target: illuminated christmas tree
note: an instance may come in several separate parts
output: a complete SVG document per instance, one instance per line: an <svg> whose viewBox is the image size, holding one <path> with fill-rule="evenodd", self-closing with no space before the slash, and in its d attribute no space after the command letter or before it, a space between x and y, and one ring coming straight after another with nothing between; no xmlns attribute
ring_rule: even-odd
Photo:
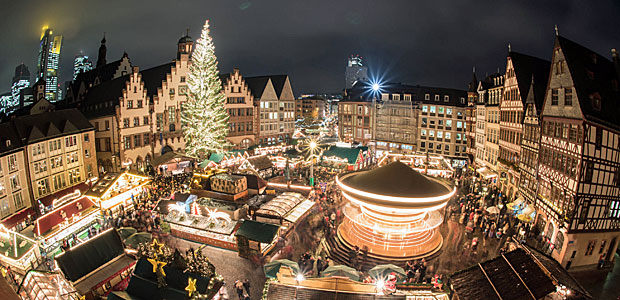
<svg viewBox="0 0 620 300"><path fill-rule="evenodd" d="M228 115L225 109L225 95L221 92L222 85L218 75L217 60L215 55L213 42L210 36L209 23L207 19L202 31L201 37L197 42L191 57L191 63L187 77L188 87L188 101L184 104L182 112L182 128L185 140L185 150L187 154L199 157L206 157L215 152L223 152L229 145L226 139L228 132Z"/></svg>

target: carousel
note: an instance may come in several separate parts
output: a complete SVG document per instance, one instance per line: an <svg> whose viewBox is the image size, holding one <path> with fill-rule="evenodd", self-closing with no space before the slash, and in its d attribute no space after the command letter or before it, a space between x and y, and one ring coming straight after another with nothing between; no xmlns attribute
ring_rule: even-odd
<svg viewBox="0 0 620 300"><path fill-rule="evenodd" d="M336 181L342 192L343 197L349 201L344 210L345 217L337 232L337 237L349 248L356 246L362 249L367 247L369 255L381 259L402 261L430 256L439 251L443 243L443 239L438 229L443 220L441 210L456 192L456 188L443 181L426 176L400 162L393 162L387 165L370 171L350 173L337 177Z"/></svg>

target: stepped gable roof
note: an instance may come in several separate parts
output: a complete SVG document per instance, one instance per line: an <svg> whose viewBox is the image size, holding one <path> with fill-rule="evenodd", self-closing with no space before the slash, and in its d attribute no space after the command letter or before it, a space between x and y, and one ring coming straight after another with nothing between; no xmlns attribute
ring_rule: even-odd
<svg viewBox="0 0 620 300"><path fill-rule="evenodd" d="M246 83L250 89L253 95L256 99L260 99L266 87L266 86L270 79L269 76L260 76L256 77L245 77L244 79Z"/></svg>
<svg viewBox="0 0 620 300"><path fill-rule="evenodd" d="M166 80L167 74L171 73L171 68L177 64L173 61L173 62L168 63L141 71L140 72L141 76L149 98L157 94L158 88L162 88L162 82Z"/></svg>
<svg viewBox="0 0 620 300"><path fill-rule="evenodd" d="M527 98L527 94L531 83L532 77L534 77L535 83L535 99L544 99L544 96L549 76L550 68L550 61L524 54L512 51L507 55L511 58L517 81L522 103L525 104Z"/></svg>
<svg viewBox="0 0 620 300"><path fill-rule="evenodd" d="M11 121L14 125L18 133L24 144L28 144L51 138L77 133L93 129L92 125L85 116L76 109L65 109L32 115L28 115L17 117Z"/></svg>
<svg viewBox="0 0 620 300"><path fill-rule="evenodd" d="M401 162L397 161L381 167L372 170L359 173L342 179L343 183L352 188L366 192L382 195L396 197L414 197L421 198L441 196L446 195L451 192L447 187L436 181L429 178Z"/></svg>
<svg viewBox="0 0 620 300"><path fill-rule="evenodd" d="M115 114L115 107L119 102L119 98L123 96L123 91L126 87L126 84L129 79L129 75L125 75L118 78L108 81L102 83L89 89L84 99L84 103L81 109L84 114L88 117L95 117ZM111 104L107 103L111 101Z"/></svg>
<svg viewBox="0 0 620 300"><path fill-rule="evenodd" d="M224 74L219 74L218 76L222 84L223 87L227 82L228 78L230 78L231 74L230 73L226 73Z"/></svg>
<svg viewBox="0 0 620 300"><path fill-rule="evenodd" d="M556 44L561 48L567 63L569 71L572 77L582 112L587 120L598 123L620 131L620 92L618 88L618 77L613 63L608 59L580 45L561 36L556 36ZM594 108L591 98L600 98L600 109Z"/></svg>
<svg viewBox="0 0 620 300"><path fill-rule="evenodd" d="M68 280L74 282L83 277L117 257L124 254L124 247L121 238L115 229L110 229L86 241L78 247L74 247L55 257L60 269Z"/></svg>

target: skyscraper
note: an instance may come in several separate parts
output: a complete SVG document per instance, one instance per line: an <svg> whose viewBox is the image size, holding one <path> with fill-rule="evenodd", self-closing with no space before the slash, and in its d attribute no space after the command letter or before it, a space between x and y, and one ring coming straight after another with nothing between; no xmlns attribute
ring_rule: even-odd
<svg viewBox="0 0 620 300"><path fill-rule="evenodd" d="M80 54L75 57L74 62L74 68L73 79L74 81L77 77L79 73L83 73L92 70L93 68L92 62L89 60L88 56Z"/></svg>
<svg viewBox="0 0 620 300"><path fill-rule="evenodd" d="M42 78L45 82L45 98L51 102L55 102L60 99L58 77L58 70L59 60L62 44L62 35L52 36L52 30L44 26L40 42L39 56L38 56L36 81Z"/></svg>
<svg viewBox="0 0 620 300"><path fill-rule="evenodd" d="M27 67L23 62L15 68L15 74L12 80L11 92L12 98L11 103L4 103L9 108L13 108L19 106L20 100L20 90L30 87L30 73Z"/></svg>
<svg viewBox="0 0 620 300"><path fill-rule="evenodd" d="M358 81L365 81L368 79L367 72L367 67L362 65L362 58L358 55L348 57L348 63L346 69L346 84L345 88L350 88Z"/></svg>

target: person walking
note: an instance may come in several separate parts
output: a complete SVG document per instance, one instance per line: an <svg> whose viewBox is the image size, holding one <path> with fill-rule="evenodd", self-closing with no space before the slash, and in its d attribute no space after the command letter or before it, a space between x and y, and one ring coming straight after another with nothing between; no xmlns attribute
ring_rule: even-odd
<svg viewBox="0 0 620 300"><path fill-rule="evenodd" d="M250 289L250 283L248 279L245 279L242 284L243 284L243 288L244 288L248 296L248 299L251 294Z"/></svg>
<svg viewBox="0 0 620 300"><path fill-rule="evenodd" d="M243 299L244 287L243 283L239 280L236 280L234 285L237 293L238 294L238 298L241 300Z"/></svg>

